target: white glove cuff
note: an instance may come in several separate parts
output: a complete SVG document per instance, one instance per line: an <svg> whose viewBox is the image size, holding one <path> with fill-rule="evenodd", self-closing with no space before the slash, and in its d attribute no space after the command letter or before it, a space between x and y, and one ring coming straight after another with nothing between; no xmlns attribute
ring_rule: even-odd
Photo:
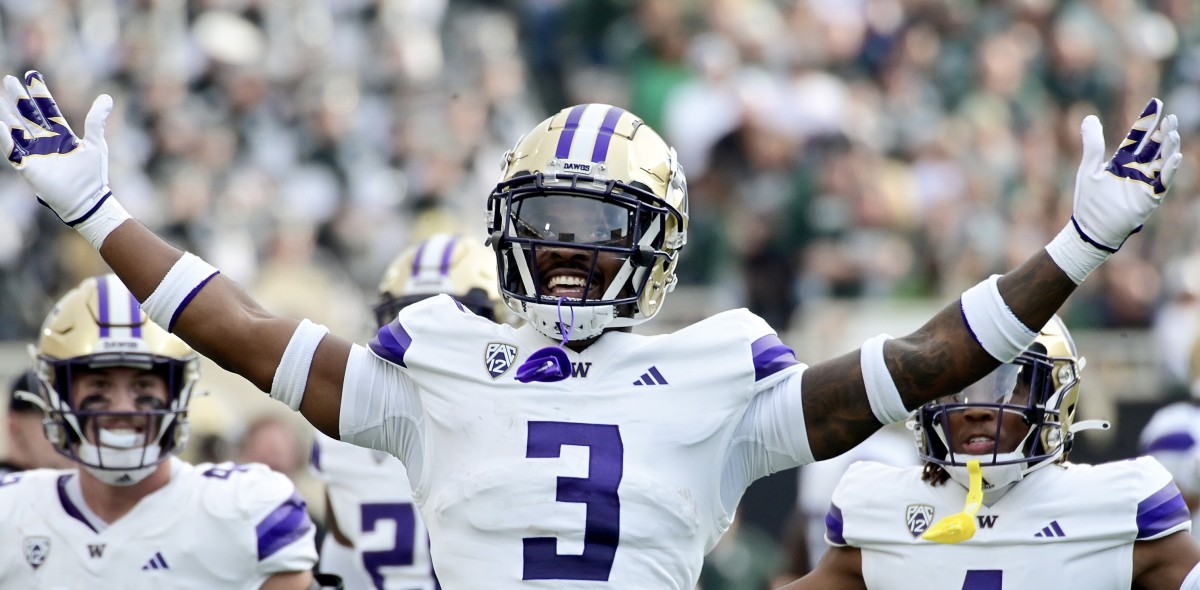
<svg viewBox="0 0 1200 590"><path fill-rule="evenodd" d="M1082 283L1089 274L1109 258L1116 251L1108 251L1087 242L1076 227L1073 218L1045 248L1047 252L1054 261L1077 285Z"/></svg>
<svg viewBox="0 0 1200 590"><path fill-rule="evenodd" d="M1010 362L1027 349L1035 340L1037 333L1029 329L1014 314L1003 299L998 289L999 274L992 276L964 292L960 299L963 316L968 328L979 343L990 355L1003 363Z"/></svg>
<svg viewBox="0 0 1200 590"><path fill-rule="evenodd" d="M101 198L97 205L80 219L69 224L93 245L98 250L108 235L131 216L115 198L109 192Z"/></svg>
<svg viewBox="0 0 1200 590"><path fill-rule="evenodd" d="M141 307L151 320L166 330L171 331L180 314L204 285L220 271L192 253L184 253L163 278L151 295L142 302Z"/></svg>
<svg viewBox="0 0 1200 590"><path fill-rule="evenodd" d="M307 385L307 381L312 361L318 346L328 330L325 326L313 323L304 318L299 324L291 337L277 368L271 386L270 396L284 403L294 411L299 410Z"/></svg>
<svg viewBox="0 0 1200 590"><path fill-rule="evenodd" d="M892 337L886 334L881 334L865 341L861 348L860 364L869 403L873 413L879 422L885 425L906 419L910 415L903 403L885 362L883 351L883 344Z"/></svg>

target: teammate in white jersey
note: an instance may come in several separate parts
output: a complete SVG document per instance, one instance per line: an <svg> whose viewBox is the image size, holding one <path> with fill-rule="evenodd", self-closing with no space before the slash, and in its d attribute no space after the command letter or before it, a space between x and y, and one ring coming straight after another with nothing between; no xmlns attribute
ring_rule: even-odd
<svg viewBox="0 0 1200 590"><path fill-rule="evenodd" d="M200 258L182 253L130 218L108 187L104 123L113 101L103 94L92 104L82 140L68 127L39 72L28 72L22 80L7 76L0 115L13 131L0 135L0 149L50 208L91 242L154 317L209 356L307 417L322 432L349 442L388 451L404 461L421 515L429 527L434 565L444 588L600 588L693 589L705 554L728 526L742 493L752 481L775 471L838 455L925 402L958 391L1024 351L1071 292L1145 221L1160 202L1182 158L1176 118L1153 99L1109 160L1099 119L1086 117L1073 218L1050 243L1016 270L981 282L911 335L873 337L856 351L807 368L763 320L742 309L723 313L671 334L648 337L627 330L655 316L676 283L675 269L687 237L687 184L674 151L642 119L618 107L591 103L565 109L531 129L503 158L501 179L487 200L487 224L504 300L527 324L517 329L481 318L444 295L408 306L365 347L354 345L309 322L272 316Z"/></svg>
<svg viewBox="0 0 1200 590"><path fill-rule="evenodd" d="M838 484L826 521L826 541L832 546L814 571L784 589L872 589L983 590L1057 588L1175 590L1200 590L1200 547L1188 533L1191 525L1187 506L1168 472L1152 457L1090 466L1066 462L1076 432L1109 425L1102 421L1075 422L1083 361L1063 323L1055 316L1027 352L956 395L920 407L913 423L923 467L901 468L874 462L856 462ZM982 478L970 482L971 460L979 463Z"/></svg>
<svg viewBox="0 0 1200 590"><path fill-rule="evenodd" d="M1168 469L1182 492L1193 517L1192 535L1200 538L1200 337L1193 345L1189 363L1191 399L1170 404L1158 410L1142 430L1139 442L1139 452L1157 459Z"/></svg>
<svg viewBox="0 0 1200 590"><path fill-rule="evenodd" d="M437 586L429 555L427 530L415 509L409 479L402 463L388 452L360 447L332 439L317 432L312 459L313 470L326 484L328 531L321 549L321 571L340 575L348 590L398 588L416 590L431 590ZM408 247L391 262L380 283L374 313L379 328L387 325L407 306L440 293L450 294L475 314L495 321L502 308L496 288L496 269L492 252L479 242L454 234L435 234Z"/></svg>
<svg viewBox="0 0 1200 590"><path fill-rule="evenodd" d="M77 462L79 468L64 470L38 469L0 477L0 589L221 589L307 590L313 585L311 569L316 560L313 526L290 480L259 465L211 464L191 465L173 457L188 440L187 405L199 371L198 356L183 342L148 320L133 297L113 274L88 279L60 299L43 324L36 350L37 394L26 397L45 411L45 434L57 451Z"/></svg>

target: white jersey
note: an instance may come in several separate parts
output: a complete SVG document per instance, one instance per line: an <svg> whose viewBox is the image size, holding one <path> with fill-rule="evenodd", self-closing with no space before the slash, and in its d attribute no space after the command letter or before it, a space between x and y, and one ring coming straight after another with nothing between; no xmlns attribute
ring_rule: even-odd
<svg viewBox="0 0 1200 590"><path fill-rule="evenodd" d="M338 441L318 432L315 437L312 464L313 470L326 485L326 494L339 529L353 545L353 571L342 571L340 564L326 563L326 552L322 552L321 571L342 576L346 590L375 589L433 590L436 586L429 554L428 533L414 506L409 480L403 465L398 459L385 451L369 449ZM338 542L326 534L325 543Z"/></svg>
<svg viewBox="0 0 1200 590"><path fill-rule="evenodd" d="M802 366L764 321L742 309L724 313L672 334L652 337L610 331L582 352L567 350L572 377L553 383L519 383L514 377L518 366L534 352L556 344L530 328L495 324L467 313L447 296L438 296L409 306L370 343L370 353L360 347L351 353L344 385L340 428L343 440L389 450L404 460L414 484L414 496L431 534L435 569L444 588L596 588L599 580L614 588L693 589L705 555L729 526L733 506L752 479L811 460L798 391Z"/></svg>
<svg viewBox="0 0 1200 590"><path fill-rule="evenodd" d="M0 480L0 588L52 590L115 588L125 590L198 589L257 589L274 573L310 570L316 561L313 526L290 480L259 465L211 464L191 465L172 458L170 483L139 501L129 513L107 526L94 516L82 499L76 470L38 470L9 474Z"/></svg>
<svg viewBox="0 0 1200 590"><path fill-rule="evenodd" d="M827 520L827 540L831 545L861 548L863 580L871 590L919 588L931 590L996 590L1058 588L1130 589L1134 542L1151 540L1191 528L1185 501L1165 470L1150 457L1097 465L1051 465L1030 473L991 506L983 506L976 517L977 531L971 539L957 544L937 544L920 538L920 534L944 516L962 512L967 490L951 480L935 487L921 480L921 468L900 468L869 462L856 463L849 469L836 490Z"/></svg>

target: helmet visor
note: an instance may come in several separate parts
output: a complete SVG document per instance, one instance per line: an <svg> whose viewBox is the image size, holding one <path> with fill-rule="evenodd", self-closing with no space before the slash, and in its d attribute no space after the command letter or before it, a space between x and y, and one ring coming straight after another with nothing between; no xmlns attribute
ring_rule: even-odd
<svg viewBox="0 0 1200 590"><path fill-rule="evenodd" d="M628 247L632 245L638 229L634 209L619 203L583 196L559 193L537 194L514 200L511 214L516 237L540 241L582 245Z"/></svg>

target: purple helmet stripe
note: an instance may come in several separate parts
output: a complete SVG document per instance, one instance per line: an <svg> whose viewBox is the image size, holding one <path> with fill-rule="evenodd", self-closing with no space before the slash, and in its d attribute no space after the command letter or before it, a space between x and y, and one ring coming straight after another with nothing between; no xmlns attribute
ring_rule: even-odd
<svg viewBox="0 0 1200 590"><path fill-rule="evenodd" d="M453 251L458 238L456 237L451 238L446 245L442 254L440 265L440 276L448 276Z"/></svg>
<svg viewBox="0 0 1200 590"><path fill-rule="evenodd" d="M136 298L129 292L130 317L131 329L131 334L133 338L142 338L142 330L138 321L140 317L140 305Z"/></svg>
<svg viewBox="0 0 1200 590"><path fill-rule="evenodd" d="M98 533L94 526L87 519L78 508L70 499L66 489L67 482L72 475L70 474L61 475L57 480L57 491L61 505L67 514L84 524L93 531Z"/></svg>
<svg viewBox="0 0 1200 590"><path fill-rule="evenodd" d="M606 114L601 125L591 158L591 162L605 162L612 135L619 120L626 113L627 112L619 107L612 107Z"/></svg>
<svg viewBox="0 0 1200 590"><path fill-rule="evenodd" d="M258 560L262 561L305 535L313 526L307 514L305 502L294 491L292 496L286 500L259 523L256 527Z"/></svg>
<svg viewBox="0 0 1200 590"><path fill-rule="evenodd" d="M1168 482L1164 487L1139 503L1137 509L1136 523L1138 528L1137 540L1145 540L1155 538L1172 529L1190 521L1190 515L1181 493L1173 482Z"/></svg>
<svg viewBox="0 0 1200 590"><path fill-rule="evenodd" d="M425 250L430 240L423 240L418 246L418 248L413 260L411 271L411 276L415 277L419 275L421 266L421 262Z"/></svg>
<svg viewBox="0 0 1200 590"><path fill-rule="evenodd" d="M574 136L587 105L576 105L568 115L567 121L561 134L556 149L556 158L564 159L569 156L571 146Z"/></svg>
<svg viewBox="0 0 1200 590"><path fill-rule="evenodd" d="M110 322L108 285L106 276L96 279L98 293L99 313L99 320L100 328L99 337L106 338L110 336L110 330L109 326Z"/></svg>
<svg viewBox="0 0 1200 590"><path fill-rule="evenodd" d="M755 371L755 381L761 380L791 366L799 364L794 352L791 348L783 344L776 334L769 334L760 338L753 343L751 349Z"/></svg>
<svg viewBox="0 0 1200 590"><path fill-rule="evenodd" d="M1183 432L1176 432L1155 439L1142 449L1142 453L1150 453L1160 451L1187 451L1196 446L1196 442L1190 433Z"/></svg>
<svg viewBox="0 0 1200 590"><path fill-rule="evenodd" d="M844 522L842 513L839 507L831 503L830 507L825 519L826 527L826 540L837 545L846 545L844 537Z"/></svg>
<svg viewBox="0 0 1200 590"><path fill-rule="evenodd" d="M383 359L398 365L406 367L404 359L407 349L411 344L412 339L397 319L379 329L375 337L368 344L370 350Z"/></svg>

